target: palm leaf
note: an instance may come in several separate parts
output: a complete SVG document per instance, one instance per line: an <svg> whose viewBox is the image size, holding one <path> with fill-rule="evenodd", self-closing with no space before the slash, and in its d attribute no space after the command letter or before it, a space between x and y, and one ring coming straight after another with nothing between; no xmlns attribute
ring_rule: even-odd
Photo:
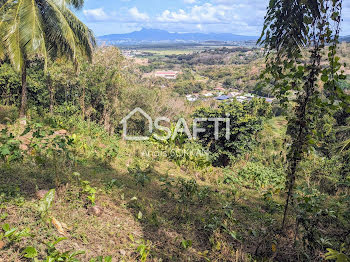
<svg viewBox="0 0 350 262"><path fill-rule="evenodd" d="M75 34L65 18L62 12L65 8L61 9L57 6L55 2L51 0L45 0L46 5L45 8L45 12L42 12L43 16L43 20L45 25L46 39L49 51L52 58L61 57L66 57L76 62L77 58L76 59L77 50Z"/></svg>
<svg viewBox="0 0 350 262"><path fill-rule="evenodd" d="M0 0L0 59L7 55L16 71L20 71L23 67L24 61L34 55L41 55L45 61L45 66L49 57L53 59L60 57L64 57L73 61L77 66L79 55L91 59L94 48L96 44L92 31L87 28L69 9L68 7L81 8L84 2L83 0Z"/></svg>
<svg viewBox="0 0 350 262"><path fill-rule="evenodd" d="M40 14L36 4L35 0L24 0L20 10L20 44L23 50L28 56L31 54L41 54L45 61L45 65L47 62L47 58L45 42L44 35L42 28L42 23Z"/></svg>
<svg viewBox="0 0 350 262"><path fill-rule="evenodd" d="M348 138L346 139L337 145L336 149L340 149L341 152L346 151L350 149L350 138ZM339 127L337 130L337 132L342 134L345 138L350 131L350 126L342 126L344 127Z"/></svg>
<svg viewBox="0 0 350 262"><path fill-rule="evenodd" d="M90 61L92 58L93 50L96 46L96 42L94 37L92 31L75 16L69 9L64 9L63 13L68 23L73 31L76 38L76 41L79 48L79 51L81 55L87 57Z"/></svg>
<svg viewBox="0 0 350 262"><path fill-rule="evenodd" d="M14 5L14 7L8 10L3 18L4 25L1 27L4 31L4 44L6 47L8 56L16 72L20 72L22 70L24 63L23 54L21 46L20 35L20 10L22 6L24 0L19 0L17 4Z"/></svg>

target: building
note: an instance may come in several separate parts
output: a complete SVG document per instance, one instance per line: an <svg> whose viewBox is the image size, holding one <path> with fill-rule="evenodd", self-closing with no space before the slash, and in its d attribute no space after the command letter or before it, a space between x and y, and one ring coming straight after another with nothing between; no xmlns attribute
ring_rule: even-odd
<svg viewBox="0 0 350 262"><path fill-rule="evenodd" d="M273 103L275 99L274 98L270 98L264 97L264 99L265 99L267 103Z"/></svg>
<svg viewBox="0 0 350 262"><path fill-rule="evenodd" d="M226 95L222 95L218 97L215 99L221 101L230 99L231 97Z"/></svg>
<svg viewBox="0 0 350 262"><path fill-rule="evenodd" d="M213 89L216 91L223 91L223 92L227 90L222 87L219 86Z"/></svg>
<svg viewBox="0 0 350 262"><path fill-rule="evenodd" d="M242 92L234 91L229 93L231 94L230 95L233 97L234 97L238 96L242 94Z"/></svg>
<svg viewBox="0 0 350 262"><path fill-rule="evenodd" d="M155 72L155 77L160 77L168 79L176 79L179 72L177 71L159 71Z"/></svg>
<svg viewBox="0 0 350 262"><path fill-rule="evenodd" d="M245 96L236 96L236 100L241 103L243 103L243 102L248 100L249 99Z"/></svg>

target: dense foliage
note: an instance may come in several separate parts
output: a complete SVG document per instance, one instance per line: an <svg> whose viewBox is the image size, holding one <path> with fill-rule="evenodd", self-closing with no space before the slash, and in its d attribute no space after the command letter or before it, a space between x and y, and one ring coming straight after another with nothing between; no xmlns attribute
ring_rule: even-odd
<svg viewBox="0 0 350 262"><path fill-rule="evenodd" d="M225 120L217 123L218 127L218 132L217 137L214 136L215 132L215 121L204 121L198 122L197 127L205 130L205 132L200 132L198 135L198 141L210 151L215 165L226 166L233 160L238 157L242 157L244 153L249 152L256 143L255 136L262 128L262 122L270 106L266 102L262 102L257 99L249 103L243 104L236 102L220 105L217 109L211 108L201 108L195 111L193 117L200 119L229 119L229 126L226 126L227 122ZM229 137L227 136L227 132L229 132Z"/></svg>
<svg viewBox="0 0 350 262"><path fill-rule="evenodd" d="M350 261L350 150L349 73L346 63L350 61L350 49L347 43L338 43L341 1L331 0L306 1L272 0L268 8L262 40L267 56L264 63L261 48L237 47L189 47L185 50L148 50L135 57L127 57L117 47L100 47L91 51L92 61L85 61L83 54L61 58L59 41L52 60L42 55L29 44L22 50L26 55L26 77L28 105L27 124L23 125L19 120L23 80L7 50L8 57L0 65L0 261L87 261L91 262L140 261ZM163 117L164 130L157 130L159 136L168 129L172 138L158 141L153 135L148 141L127 141L123 139L121 120L139 106L153 119ZM26 1L7 1L8 7L0 0L0 10L26 10L38 3L58 5L67 16L71 11L64 5L80 7L83 1ZM148 133L148 120L140 113L128 119L128 132L135 135ZM183 118L189 123L195 118L200 119L195 125L202 130L192 139L177 129L176 121ZM179 71L176 80L154 77L155 70L171 70ZM6 20L4 24L22 30L20 20ZM9 37L8 27L2 27L1 37ZM230 95L224 102L215 99L223 94ZM189 102L187 94L199 99ZM247 92L267 97L256 98ZM259 73L265 69L263 77L259 80ZM47 35L33 34L41 39ZM90 34L84 26L82 33ZM43 22L48 16L42 12ZM51 34L61 34L59 29ZM237 100L231 93L238 94Z"/></svg>

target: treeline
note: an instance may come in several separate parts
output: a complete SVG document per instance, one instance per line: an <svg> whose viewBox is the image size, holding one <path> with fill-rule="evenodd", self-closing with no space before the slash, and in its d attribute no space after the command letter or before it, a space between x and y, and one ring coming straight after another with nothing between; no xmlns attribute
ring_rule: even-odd
<svg viewBox="0 0 350 262"><path fill-rule="evenodd" d="M96 50L92 63L82 62L78 70L70 63L65 60L58 60L50 65L45 73L44 68L44 62L39 58L29 61L28 74L28 116L33 119L43 119L52 126L69 129L79 120L92 121L103 126L108 133L112 134L117 133L120 127L119 121L137 106L143 108L152 116L161 112L170 116L183 105L174 98L169 102L171 96L168 90L163 90L149 80L142 79L140 70L123 57L117 47L107 47ZM0 122L13 121L18 117L18 109L20 105L21 81L19 74L14 71L9 63L6 62L0 65L0 99L5 120L0 118Z"/></svg>

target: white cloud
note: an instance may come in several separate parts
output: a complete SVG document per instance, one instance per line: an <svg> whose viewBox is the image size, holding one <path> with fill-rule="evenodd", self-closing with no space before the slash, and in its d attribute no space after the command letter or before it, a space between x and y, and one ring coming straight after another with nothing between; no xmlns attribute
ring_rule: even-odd
<svg viewBox="0 0 350 262"><path fill-rule="evenodd" d="M95 9L91 9L83 10L83 12L85 16L88 20L95 21L104 21L109 19L109 17L105 12L103 8L99 8Z"/></svg>
<svg viewBox="0 0 350 262"><path fill-rule="evenodd" d="M193 4L197 2L197 0L184 0L184 3L187 4Z"/></svg>
<svg viewBox="0 0 350 262"><path fill-rule="evenodd" d="M112 22L131 23L142 22L150 20L149 14L141 12L135 7L129 9L125 8L119 9L121 10L115 11L105 12L103 7L95 9L89 9L83 10L83 13L86 18L88 22Z"/></svg>
<svg viewBox="0 0 350 262"><path fill-rule="evenodd" d="M206 3L202 5L195 5L188 11L181 9L177 11L173 11L165 10L161 15L157 17L157 21L161 22L174 23L180 23L178 22L187 23L197 23L195 24L202 23L200 24L207 23L227 23L228 21L227 16L228 12L231 8L221 5L215 6L209 3Z"/></svg>
<svg viewBox="0 0 350 262"><path fill-rule="evenodd" d="M264 17L269 0L181 0L183 7L182 9L174 7L165 9L160 9L156 7L148 13L137 5L126 7L127 5L116 10L110 10L102 7L94 9L88 9L82 11L89 26L95 27L104 32L110 31L112 33L132 31L136 28L140 28L144 27L162 29L174 32L223 32L246 35L260 35L264 21ZM350 0L344 1L343 12L342 35L350 35ZM121 1L131 3L131 0L121 0ZM150 5L155 2L151 0Z"/></svg>
<svg viewBox="0 0 350 262"><path fill-rule="evenodd" d="M143 13L139 11L136 7L132 7L134 8L129 9L129 14L132 16L130 17L136 21L145 21L150 19L147 13Z"/></svg>

